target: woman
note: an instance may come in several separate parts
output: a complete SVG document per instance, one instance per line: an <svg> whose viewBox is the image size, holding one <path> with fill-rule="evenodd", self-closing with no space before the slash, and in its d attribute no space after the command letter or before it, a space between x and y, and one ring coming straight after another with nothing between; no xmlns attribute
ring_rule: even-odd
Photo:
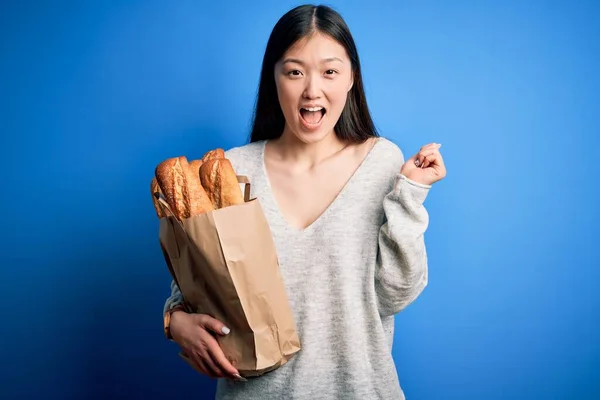
<svg viewBox="0 0 600 400"><path fill-rule="evenodd" d="M297 325L302 348L286 365L264 376L246 381L239 379L238 371L226 360L214 336L229 334L229 328L209 316L188 314L181 309L181 295L174 281L164 309L167 332L208 376L221 378L217 390L218 399L404 399L391 353L395 315L416 299L428 282L427 258L423 236L428 224L428 216L423 203L433 183L443 178L446 173L437 143L428 144L406 162L400 149L389 140L379 137L373 125L365 98L359 60L353 39L343 19L329 7L304 5L288 11L274 27L265 52L250 144L227 150L227 154L238 174L250 176L254 196L259 199L269 222L277 248L283 278Z"/></svg>

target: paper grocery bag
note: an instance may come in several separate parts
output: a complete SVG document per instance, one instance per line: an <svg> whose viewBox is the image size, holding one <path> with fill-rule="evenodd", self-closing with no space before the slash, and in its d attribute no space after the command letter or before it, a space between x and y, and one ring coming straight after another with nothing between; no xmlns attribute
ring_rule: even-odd
<svg viewBox="0 0 600 400"><path fill-rule="evenodd" d="M226 357L243 377L255 377L271 371L284 364L300 350L300 342L280 271L275 247L269 226L258 199L249 199L250 185L246 177L238 176L239 183L245 183L245 203L215 210L180 221L173 216L168 204L160 194L155 194L165 209L168 216L160 219L159 239L170 273L180 288L188 312L208 314L224 323L232 331L226 336L216 336ZM194 364L182 352L180 356L195 368Z"/></svg>

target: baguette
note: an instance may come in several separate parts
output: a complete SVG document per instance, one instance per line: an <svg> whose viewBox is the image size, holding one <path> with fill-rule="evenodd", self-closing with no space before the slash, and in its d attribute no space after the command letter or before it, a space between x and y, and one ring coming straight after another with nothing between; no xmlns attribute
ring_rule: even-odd
<svg viewBox="0 0 600 400"><path fill-rule="evenodd" d="M156 167L155 174L158 184L160 188L177 219L182 220L210 211L214 209L210 200L199 179L199 174L194 172L190 164L185 156L170 158L162 162Z"/></svg>
<svg viewBox="0 0 600 400"><path fill-rule="evenodd" d="M219 148L206 152L201 161L204 163L214 159L224 159L225 157L225 153L223 149Z"/></svg>
<svg viewBox="0 0 600 400"><path fill-rule="evenodd" d="M199 159L197 159L189 162L190 167L192 171L198 180L199 180L199 171L201 164L202 166L203 161Z"/></svg>
<svg viewBox="0 0 600 400"><path fill-rule="evenodd" d="M162 206L159 203L154 194L158 192L158 193L162 193L162 192L158 184L156 177L154 177L151 182L151 193L153 202L156 212L157 215L159 219L165 217L166 215L163 210Z"/></svg>
<svg viewBox="0 0 600 400"><path fill-rule="evenodd" d="M213 159L203 163L200 168L200 181L210 200L214 209L218 209L230 206L244 203L244 198L235 172L229 159L222 158L220 159Z"/></svg>

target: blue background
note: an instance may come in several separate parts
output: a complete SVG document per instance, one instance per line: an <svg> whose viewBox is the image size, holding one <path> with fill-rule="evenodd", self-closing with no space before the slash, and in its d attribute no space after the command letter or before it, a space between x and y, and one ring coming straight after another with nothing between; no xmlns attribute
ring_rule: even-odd
<svg viewBox="0 0 600 400"><path fill-rule="evenodd" d="M272 26L283 13L298 3L274 1L235 2L149 1L55 2L3 1L0 11L0 109L2 192L2 306L0 399L211 398L215 384L197 374L177 357L177 347L162 337L162 309L171 282L157 242L157 222L148 191L156 163L175 155L200 156L209 149L243 144L246 140L263 51ZM397 318L394 354L403 387L409 400L600 399L600 295L598 168L600 97L600 7L595 2L387 1L333 1L353 30L362 59L368 99L380 132L400 145L407 157L432 140L441 143L449 175L434 187L426 203L432 219L426 238L430 259L430 285L419 299Z"/></svg>

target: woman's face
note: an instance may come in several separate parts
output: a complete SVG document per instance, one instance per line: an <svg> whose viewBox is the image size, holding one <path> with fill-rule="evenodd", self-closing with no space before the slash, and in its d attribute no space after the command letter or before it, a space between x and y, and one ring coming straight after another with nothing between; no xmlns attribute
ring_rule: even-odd
<svg viewBox="0 0 600 400"><path fill-rule="evenodd" d="M284 135L292 134L305 143L312 143L317 142L333 133L334 128L345 105L348 93L352 86L353 81L351 64L344 47L328 36L317 33L308 38L304 38L292 46L275 66L275 79L279 101L286 121Z"/></svg>

